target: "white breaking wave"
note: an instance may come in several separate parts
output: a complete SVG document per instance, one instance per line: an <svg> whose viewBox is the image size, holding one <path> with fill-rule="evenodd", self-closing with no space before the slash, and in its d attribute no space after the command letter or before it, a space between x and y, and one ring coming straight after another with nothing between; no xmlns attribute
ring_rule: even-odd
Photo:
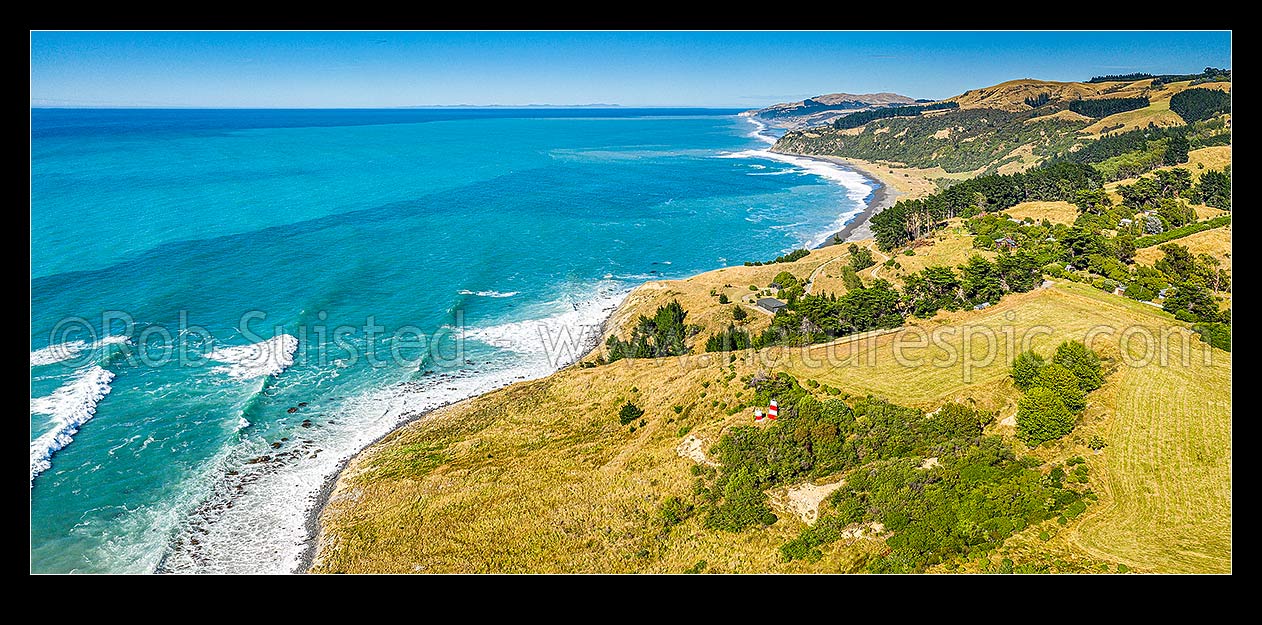
<svg viewBox="0 0 1262 625"><path fill-rule="evenodd" d="M774 152L767 150L745 150L736 152L720 154L720 158L732 158L737 159L760 158L791 164L800 169L799 173L806 173L815 175L840 184L845 187L849 198L861 201L869 195L874 188L869 180L861 174L825 161Z"/></svg>
<svg viewBox="0 0 1262 625"><path fill-rule="evenodd" d="M615 283L602 282L594 289L599 296L576 305L561 300L553 304L571 309L541 320L508 323L477 330L467 330L466 335L501 341L523 357L497 361L505 364L488 369L449 371L370 391L348 399L330 420L312 416L317 423L309 428L295 424L292 440L276 451L261 444L236 451L237 457L213 486L211 495L199 505L177 536L179 548L167 549L160 570L174 572L268 573L297 572L309 539L308 516L328 478L335 474L342 462L408 419L447 404L515 383L545 377L568 363L566 358L544 359L549 350L541 340L537 329L596 327L618 305L629 289ZM246 457L267 454L268 462L242 462Z"/></svg>
<svg viewBox="0 0 1262 625"><path fill-rule="evenodd" d="M229 364L215 368L211 371L226 373L235 378L246 379L279 374L294 363L294 355L298 346L298 339L288 334L281 334L270 339L247 345L217 349L207 354L208 359Z"/></svg>
<svg viewBox="0 0 1262 625"><path fill-rule="evenodd" d="M69 445L80 427L94 416L98 404L111 390L110 383L115 377L113 373L97 365L76 373L72 380L45 397L30 399L30 410L32 414L52 415L54 424L52 429L31 442L31 485L37 475L50 468L52 455Z"/></svg>
<svg viewBox="0 0 1262 625"><path fill-rule="evenodd" d="M760 150L748 150L719 154L720 158L747 159L766 159L794 165L796 169L779 172L752 172L746 175L779 175L787 173L793 173L815 175L840 185L846 189L847 198L853 202L853 206L841 212L828 231L814 236L803 242L806 248L813 248L824 242L831 235L842 228L865 208L865 200L874 190L874 183L866 177L856 172L826 161L774 152L766 149ZM745 118L759 127L756 132L761 133L765 125L751 118Z"/></svg>
<svg viewBox="0 0 1262 625"><path fill-rule="evenodd" d="M70 341L41 348L30 352L30 366L42 366L64 361L73 358L87 349L97 349L109 345L130 343L130 337L123 335L109 335L89 345L86 341L78 340Z"/></svg>
<svg viewBox="0 0 1262 625"><path fill-rule="evenodd" d="M519 291L502 292L491 290L474 291L463 289L457 292L462 295L474 295L482 297L501 298L506 298L515 296L519 294Z"/></svg>
<svg viewBox="0 0 1262 625"><path fill-rule="evenodd" d="M763 133L767 129L767 125L752 117L746 117L745 119L755 125L755 129L746 135L748 136L769 144L773 144L776 142L776 138Z"/></svg>
<svg viewBox="0 0 1262 625"><path fill-rule="evenodd" d="M76 340L52 345L30 352L30 366L39 366L57 363L74 357L88 347L84 341Z"/></svg>
<svg viewBox="0 0 1262 625"><path fill-rule="evenodd" d="M554 306L566 306L565 310L544 318L500 324L487 327L466 329L463 337L521 354L540 357L552 368L559 368L574 362L599 340L601 324L617 307L630 288L607 286L598 290L597 296L578 303L554 302ZM654 275L648 279L658 279Z"/></svg>

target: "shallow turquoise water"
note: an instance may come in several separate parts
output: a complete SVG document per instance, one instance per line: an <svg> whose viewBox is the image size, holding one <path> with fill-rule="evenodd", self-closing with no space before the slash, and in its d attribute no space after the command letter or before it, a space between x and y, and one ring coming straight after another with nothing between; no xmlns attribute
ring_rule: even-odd
<svg viewBox="0 0 1262 625"><path fill-rule="evenodd" d="M303 523L312 497L337 463L414 412L553 370L582 349L582 338L634 284L772 256L822 239L859 207L874 185L855 174L769 158L747 122L726 111L37 111L32 112L32 400L32 571L292 571L307 538ZM178 344L189 362L161 361L169 344ZM229 348L264 345L263 358ZM103 314L122 320L103 331Z"/></svg>

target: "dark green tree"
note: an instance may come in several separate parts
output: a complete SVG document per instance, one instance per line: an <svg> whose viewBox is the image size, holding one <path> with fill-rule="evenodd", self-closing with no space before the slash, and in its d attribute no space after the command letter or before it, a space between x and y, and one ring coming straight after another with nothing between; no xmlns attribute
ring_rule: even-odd
<svg viewBox="0 0 1262 625"><path fill-rule="evenodd" d="M1099 388L1103 383L1103 375L1099 357L1082 343L1077 341L1066 341L1059 345L1053 358L1052 362L1061 366L1069 371L1077 378L1080 388L1085 392L1089 392Z"/></svg>
<svg viewBox="0 0 1262 625"><path fill-rule="evenodd" d="M1121 233L1114 238L1113 242L1116 255L1119 260L1124 263L1131 263L1134 259L1135 254L1137 250L1134 237L1126 233Z"/></svg>
<svg viewBox="0 0 1262 625"><path fill-rule="evenodd" d="M1231 210L1231 186L1230 165L1223 170L1207 170L1201 176L1199 183L1199 191L1203 202L1207 205L1224 210Z"/></svg>
<svg viewBox="0 0 1262 625"><path fill-rule="evenodd" d="M1069 410L1075 412L1080 411L1086 407L1085 395L1077 377L1071 371L1060 364L1053 362L1043 367L1033 382L1032 387L1042 387L1055 393Z"/></svg>
<svg viewBox="0 0 1262 625"><path fill-rule="evenodd" d="M644 411L633 403L628 400L621 408L619 412L619 420L622 425L627 425L643 417Z"/></svg>
<svg viewBox="0 0 1262 625"><path fill-rule="evenodd" d="M1012 363L1010 374L1016 387L1023 391L1029 389L1046 363L1042 357L1033 351L1024 351Z"/></svg>
<svg viewBox="0 0 1262 625"><path fill-rule="evenodd" d="M852 243L848 247L848 252L850 257L849 264L856 272L861 271L875 264L872 253L868 248L858 246Z"/></svg>
<svg viewBox="0 0 1262 625"><path fill-rule="evenodd" d="M1167 145L1167 148L1163 156L1163 164L1170 166L1188 162L1189 158L1190 143L1186 137L1182 135L1176 135L1171 137Z"/></svg>
<svg viewBox="0 0 1262 625"><path fill-rule="evenodd" d="M1178 114L1187 124L1208 119L1222 113L1231 112L1231 95L1223 91L1215 89L1192 88L1183 90L1171 97L1169 105L1171 110Z"/></svg>
<svg viewBox="0 0 1262 625"><path fill-rule="evenodd" d="M994 264L979 255L974 255L965 264L960 266L961 272L961 286L965 300L971 304L979 304L984 302L997 303L1001 297L1003 292L998 270Z"/></svg>
<svg viewBox="0 0 1262 625"><path fill-rule="evenodd" d="M1075 417L1053 391L1040 387L1031 387L1020 400L1016 417L1017 425L1017 437L1028 445L1033 446L1062 437L1072 431L1075 424Z"/></svg>

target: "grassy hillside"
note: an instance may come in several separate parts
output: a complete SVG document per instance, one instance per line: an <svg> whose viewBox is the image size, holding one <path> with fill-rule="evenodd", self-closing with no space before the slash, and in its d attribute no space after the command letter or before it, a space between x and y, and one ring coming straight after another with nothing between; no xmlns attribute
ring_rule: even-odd
<svg viewBox="0 0 1262 625"><path fill-rule="evenodd" d="M689 355L598 364L602 349L574 367L435 411L365 450L346 468L323 514L314 572L854 572L869 570L1111 572L1231 572L1231 354L1208 345L1158 304L1112 294L1115 282L1138 281L1162 254L1157 246L1137 249L1133 265L1114 248L1118 207L1083 216L1069 201L1015 201L1031 198L1084 201L1065 194L1009 196L1004 215L1078 227L1018 226L1002 216L935 216L934 228L882 251L869 239L856 244L871 251L876 264L856 274L865 288L884 278L902 289L912 274L933 266L959 267L976 254L1002 265L1040 255L1030 271L1006 273L1003 297L943 307L933 318L902 317L811 337L905 324L799 348L790 342L731 353L703 353L706 339L734 322L734 309L748 313L738 324L758 338L773 318L752 304L781 271L810 284L807 292L844 294L848 244L815 250L797 262L728 267L685 279L648 282L632 292L606 325L607 336L627 337L640 318L675 300L687 311ZM959 110L880 120L850 131L820 128L788 133L775 149L853 158L905 198L922 198L982 172L1022 171L1054 154L1081 164L1058 163L1020 178L1028 185L1067 183L1045 173L1153 157L1144 166L1089 178L1118 204L1123 175L1167 169L1164 150L1182 139L1192 180L1231 164L1229 113L1186 130L1134 132L1091 144L1099 134L1168 122L1170 96L1190 87L1230 90L1230 84L1167 79L1060 84L1022 79L960 95ZM980 515L972 527L941 499L911 526L874 514L879 489L865 479L902 466L913 494L922 469L937 477L936 492L985 479L958 467L980 438L950 438L927 454L922 433L953 424L962 409L1005 460L972 467L983 472L1016 469L1031 489L1034 515L1002 516L963 506ZM1047 357L1065 340L1082 340L1102 358L1105 376L1070 434L1030 449L1016 438L1016 413L1024 396L1009 376L1012 359L1027 348ZM846 314L852 320L910 306L881 298L882 288L856 289L843 299L802 298L795 307L841 311L811 318L796 309L775 318L774 335L786 325L803 336ZM822 417L791 417L750 427L755 394L790 392L815 396L818 413L848 411L853 420L837 427ZM1231 269L1231 226L1189 235L1174 241ZM936 541L932 526L967 540L903 567L907 543ZM1017 238L1021 249L1010 255L973 247L1003 233ZM821 464L811 442L858 451ZM952 297L990 278L961 270ZM741 522L733 533L710 521L725 506ZM994 482L1014 510L1024 485ZM924 273L902 292L926 298ZM1164 270L1174 292L1188 285L1171 266ZM1068 111L1069 101L1110 100L1077 107L1099 119ZM975 181L941 193L966 197ZM1225 212L1197 204L1200 220ZM1074 471L1068 493L1056 472ZM885 444L916 452L880 455ZM627 402L644 411L619 420ZM886 400L901 417L872 408ZM1070 278L1042 284L1040 274ZM1001 198L1002 188L976 187ZM806 536L830 536L808 546ZM1064 508L1066 492L1079 507Z"/></svg>
<svg viewBox="0 0 1262 625"><path fill-rule="evenodd" d="M786 271L805 281L817 267L840 257L842 263L847 256L845 246L831 246L812 251L807 257L794 262L765 264L761 266L733 266L720 271L707 272L685 279L647 282L629 295L626 302L611 317L606 325L608 331L622 338L626 337L641 315L652 316L655 309L677 299L689 313L686 322L701 326L702 330L687 342L695 351L703 351L706 338L733 323L732 307L743 306L748 314L743 322L738 323L753 333L762 331L769 323L770 317L753 304L758 298L775 295L763 293L779 272ZM726 295L731 304L719 304L719 295ZM756 286L758 290L751 290L749 286Z"/></svg>
<svg viewBox="0 0 1262 625"><path fill-rule="evenodd" d="M1196 255L1208 254L1219 260L1225 270L1230 271L1232 267L1231 244L1231 225L1215 228L1170 241L1174 243L1187 247L1191 253ZM1150 265L1164 256L1158 245L1137 250L1135 261L1142 264Z"/></svg>
<svg viewBox="0 0 1262 625"><path fill-rule="evenodd" d="M1064 201L1032 201L1018 204L1002 212L1012 217L1023 220L1027 218L1040 222L1045 219L1053 223L1072 224L1080 212L1071 204Z"/></svg>
<svg viewBox="0 0 1262 625"><path fill-rule="evenodd" d="M697 461L728 427L750 423L748 410L729 415L726 410L750 394L738 378L761 371L784 371L858 395L874 394L928 410L956 398L1000 411L996 433L1011 436L1010 417L1019 394L1007 377L1007 353L969 366L904 366L893 356L894 345L912 335L876 333L818 346L741 352L735 362L722 362L708 354L649 360L626 360L593 369L570 368L544 380L522 383L436 412L366 450L349 466L323 515L317 572L560 572L601 571L679 572L689 570L740 572L850 571L881 550L883 538L851 538L826 546L819 562L783 561L776 550L805 527L787 492L771 493L779 520L768 528L732 533L707 528L695 517L669 529L660 522L660 508L669 496L688 497ZM1199 403L1191 398L1196 385L1229 377L1230 355L1216 351L1212 368L1122 370L1115 336L1099 338L1093 346L1112 360L1115 370L1101 396L1111 398L1091 413L1088 426L1106 432L1110 446L1095 456L1077 435L1035 453L1049 463L1075 454L1090 456L1092 488L1105 495L1089 514L1063 528L1049 521L1064 547L1020 551L1035 526L1011 539L1015 555L1060 570L1089 570L1123 563L1137 570L1221 570L1231 562L1222 553L1223 522L1229 523L1230 475L1221 469L1229 453L1230 403L1218 392ZM1141 326L1182 336L1187 332L1156 308L1071 284L1010 296L989 310L952 313L920 324L924 330L955 329L946 342L963 352L962 327L1024 332L1038 325L1055 329L1033 340L1035 349L1047 351L1058 341L1102 324ZM1152 392L1179 380L1176 410L1154 410ZM629 399L645 409L643 421L620 427L615 413ZM1169 511L1181 500L1195 492L1207 493L1186 514ZM1204 458L1201 464L1170 466L1168 456L1176 451L1179 458ZM742 267L711 272L707 280L724 282ZM1167 561L1161 554L1171 550L1204 555ZM904 353L933 359L941 355L931 348ZM644 311L653 301L636 299L629 312ZM1199 364L1204 344L1190 337ZM1143 489L1160 487L1163 499L1155 500ZM1117 522L1137 513L1145 521ZM1178 538L1177 546L1162 546L1169 536ZM1175 432L1197 432L1193 439Z"/></svg>
<svg viewBox="0 0 1262 625"><path fill-rule="evenodd" d="M1164 83L1150 79L1128 82L1059 82L1021 79L969 91L948 100L959 105L959 110L936 111L918 116L876 120L857 128L837 129L825 126L787 133L776 146L779 151L836 156L894 163L923 170L938 167L948 173L978 175L985 173L1016 173L1037 165L1058 154L1067 153L1104 135L1153 126L1163 127L1182 126L1186 121L1169 108L1172 96L1190 88L1230 91L1231 83L1183 81ZM1068 109L1080 105L1146 97L1148 103L1137 108L1093 118Z"/></svg>

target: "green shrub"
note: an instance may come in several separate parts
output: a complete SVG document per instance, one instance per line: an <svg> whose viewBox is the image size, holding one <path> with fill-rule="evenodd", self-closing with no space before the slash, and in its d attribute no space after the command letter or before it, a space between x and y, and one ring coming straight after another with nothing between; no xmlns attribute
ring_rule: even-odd
<svg viewBox="0 0 1262 625"><path fill-rule="evenodd" d="M670 528L683 522L689 518L693 513L694 507L690 504L685 503L677 497L670 497L664 500L659 510L659 517L666 528Z"/></svg>
<svg viewBox="0 0 1262 625"><path fill-rule="evenodd" d="M1053 392L1070 411L1077 412L1085 408L1085 394L1079 384L1078 378L1064 366L1053 362L1041 368L1038 375L1032 383L1032 387L1041 387Z"/></svg>
<svg viewBox="0 0 1262 625"><path fill-rule="evenodd" d="M1072 431L1075 424L1075 417L1054 391L1040 387L1031 387L1020 401L1017 416L1017 437L1028 445L1032 447L1048 441L1057 439Z"/></svg>
<svg viewBox="0 0 1262 625"><path fill-rule="evenodd" d="M1089 392L1099 388L1103 383L1103 374L1098 356L1079 341L1066 341L1058 347L1052 362L1068 369L1078 380L1080 388L1085 392Z"/></svg>
<svg viewBox="0 0 1262 625"><path fill-rule="evenodd" d="M1103 438L1098 435L1093 435L1090 439L1087 445L1091 450L1098 451L1102 449L1107 446L1107 442Z"/></svg>
<svg viewBox="0 0 1262 625"><path fill-rule="evenodd" d="M621 408L619 412L619 421L623 426L630 424L640 418L644 415L644 411L628 400Z"/></svg>
<svg viewBox="0 0 1262 625"><path fill-rule="evenodd" d="M1041 370L1046 364L1043 358L1033 351L1026 351L1018 355L1012 364L1010 374L1017 388L1023 391L1030 387Z"/></svg>
<svg viewBox="0 0 1262 625"><path fill-rule="evenodd" d="M848 252L850 257L849 266L855 271L861 271L875 264L872 252L868 248L862 247L852 243L848 247Z"/></svg>
<svg viewBox="0 0 1262 625"><path fill-rule="evenodd" d="M1151 301L1156 295L1156 293L1138 282L1133 282L1127 286L1123 293L1126 297L1140 301Z"/></svg>
<svg viewBox="0 0 1262 625"><path fill-rule="evenodd" d="M1199 323L1193 326L1193 331L1200 335L1201 339L1211 346L1230 352L1231 350L1231 329L1229 325L1212 321L1211 323Z"/></svg>
<svg viewBox="0 0 1262 625"><path fill-rule="evenodd" d="M730 300L726 294L720 294L719 297L718 302L721 304L726 304L730 303Z"/></svg>
<svg viewBox="0 0 1262 625"><path fill-rule="evenodd" d="M723 490L723 500L721 504L711 509L705 520L706 527L732 532L738 532L747 527L758 525L769 526L778 519L767 505L767 496L758 486L756 481L747 469L743 468L728 478Z"/></svg>
<svg viewBox="0 0 1262 625"><path fill-rule="evenodd" d="M820 401L809 395L806 395L799 400L796 407L798 417L805 419L809 419L813 420L818 419L822 411L822 406Z"/></svg>

